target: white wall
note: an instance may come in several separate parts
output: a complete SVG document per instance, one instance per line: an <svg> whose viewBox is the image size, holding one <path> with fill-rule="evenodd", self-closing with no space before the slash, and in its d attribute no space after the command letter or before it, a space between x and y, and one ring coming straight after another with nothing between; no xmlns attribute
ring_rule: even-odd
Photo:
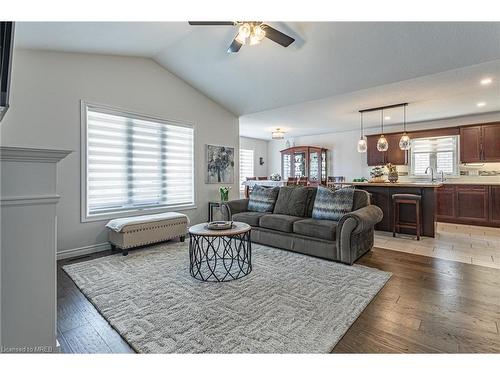
<svg viewBox="0 0 500 375"><path fill-rule="evenodd" d="M358 153L356 149L357 142L360 136L359 129L353 131L330 133L325 134L295 137L293 140L296 146L306 145L319 146L329 149L328 158L328 176L346 176L348 181L358 177L365 177L369 178L369 173L370 169L367 165L367 155ZM450 119L411 124L407 127L409 131L425 129L450 127L455 126L486 122L500 121L500 113L491 113L482 115L468 116ZM268 141L269 174L276 173L281 173L281 156L279 151L286 148L285 144L286 140L275 141ZM389 126L385 127L386 133L402 131L401 125L398 126ZM371 128L366 130L366 135L379 134L380 128Z"/></svg>
<svg viewBox="0 0 500 375"><path fill-rule="evenodd" d="M268 157L268 142L264 140L252 138L244 137L240 137L240 149L250 149L254 150L254 164L255 176L269 176L268 169L269 162ZM260 165L259 162L260 157L262 157L264 161L264 165Z"/></svg>
<svg viewBox="0 0 500 375"><path fill-rule="evenodd" d="M85 251L95 249L95 244L105 244L107 239L104 222L80 223L80 99L128 109L137 112L169 119L185 120L195 124L195 188L197 209L185 211L194 223L205 221L207 216L207 201L217 198L217 185L205 185L204 145L208 143L234 147L236 152L235 176L238 176L239 127L238 118L166 70L150 59L99 55L23 50L14 50L11 95L11 106L0 126L2 145L63 149L74 150L72 154L61 162L58 169L60 201L58 208L58 250L78 249ZM238 196L238 181L234 181L233 198Z"/></svg>

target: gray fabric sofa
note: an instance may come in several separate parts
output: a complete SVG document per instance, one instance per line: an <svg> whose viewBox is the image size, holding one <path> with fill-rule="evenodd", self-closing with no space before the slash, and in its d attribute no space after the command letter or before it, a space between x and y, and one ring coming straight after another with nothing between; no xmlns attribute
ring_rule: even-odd
<svg viewBox="0 0 500 375"><path fill-rule="evenodd" d="M233 220L247 223L252 227L251 238L252 242L323 258L347 264L351 264L367 252L373 247L374 235L374 226L382 220L383 214L381 208L370 204L370 198L368 192L361 190L355 190L352 211L344 216L338 221L312 219L312 213L316 188L309 187L300 191L308 196L306 197L294 194L286 198L291 211L296 211L297 205L306 204L302 216L295 216L276 213L278 206L275 206L273 213L253 212L248 210L249 199L240 199L227 202L222 208L227 220Z"/></svg>

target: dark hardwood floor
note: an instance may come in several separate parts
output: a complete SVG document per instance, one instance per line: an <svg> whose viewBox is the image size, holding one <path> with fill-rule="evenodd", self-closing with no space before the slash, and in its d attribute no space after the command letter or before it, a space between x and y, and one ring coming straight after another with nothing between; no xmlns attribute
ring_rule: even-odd
<svg viewBox="0 0 500 375"><path fill-rule="evenodd" d="M334 348L335 353L500 353L500 270L383 249L374 249L356 263L392 272L393 276ZM92 353L130 353L134 352L120 336L105 320L79 290L61 268L65 264L110 255L109 251L85 257L58 262L58 337L63 352Z"/></svg>

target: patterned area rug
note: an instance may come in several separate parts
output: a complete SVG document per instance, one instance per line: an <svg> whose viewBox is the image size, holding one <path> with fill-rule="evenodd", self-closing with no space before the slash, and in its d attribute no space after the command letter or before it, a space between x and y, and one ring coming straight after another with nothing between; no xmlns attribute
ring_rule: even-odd
<svg viewBox="0 0 500 375"><path fill-rule="evenodd" d="M253 270L248 276L234 281L219 283L197 281L189 275L189 260L187 243L168 243L131 252L126 257L118 254L85 262L67 265L64 269L86 296L109 322L138 353L329 353L351 325L389 279L390 273L358 265L349 266L291 252L253 244L252 255Z"/></svg>

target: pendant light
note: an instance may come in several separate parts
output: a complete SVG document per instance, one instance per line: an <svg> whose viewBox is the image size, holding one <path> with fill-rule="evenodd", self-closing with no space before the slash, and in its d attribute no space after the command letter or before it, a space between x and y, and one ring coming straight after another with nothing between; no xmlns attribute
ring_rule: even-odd
<svg viewBox="0 0 500 375"><path fill-rule="evenodd" d="M384 126L384 121L383 108L381 111L381 135L377 142L377 150L381 152L383 152L387 151L389 147L388 142L383 133L384 133L383 124Z"/></svg>
<svg viewBox="0 0 500 375"><path fill-rule="evenodd" d="M403 107L404 111L404 132L399 142L399 145L400 149L405 151L410 149L411 145L410 138L407 134L406 131L406 108L407 104L406 103Z"/></svg>
<svg viewBox="0 0 500 375"><path fill-rule="evenodd" d="M360 127L361 129L360 138L357 145L357 151L360 153L365 153L367 150L367 143L365 135L364 137L363 126L363 112L361 112L360 115Z"/></svg>

